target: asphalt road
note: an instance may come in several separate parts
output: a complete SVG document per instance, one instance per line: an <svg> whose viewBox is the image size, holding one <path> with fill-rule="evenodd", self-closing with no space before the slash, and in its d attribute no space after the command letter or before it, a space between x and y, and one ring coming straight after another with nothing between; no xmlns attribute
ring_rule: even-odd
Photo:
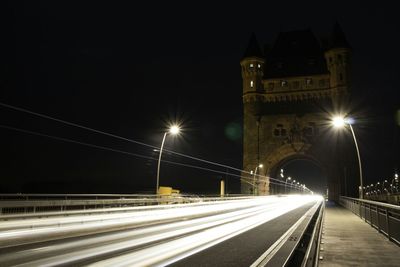
<svg viewBox="0 0 400 267"><path fill-rule="evenodd" d="M222 267L223 266L248 267L254 262L299 219L306 211L312 207L315 203L310 203L294 210L259 226L243 233L218 244L200 252L199 252L167 266L179 267L196 266Z"/></svg>
<svg viewBox="0 0 400 267"><path fill-rule="evenodd" d="M22 219L2 222L0 229L0 266L87 266L165 266L169 264L173 266L249 266L258 258L314 205L318 199L311 196L297 196L273 196L180 205L164 205L150 209L139 207L127 210L122 208L120 213L85 215L78 215Z"/></svg>

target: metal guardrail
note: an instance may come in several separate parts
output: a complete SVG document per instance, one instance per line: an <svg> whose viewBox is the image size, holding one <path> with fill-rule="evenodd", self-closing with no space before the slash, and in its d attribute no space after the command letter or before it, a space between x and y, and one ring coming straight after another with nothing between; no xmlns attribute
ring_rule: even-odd
<svg viewBox="0 0 400 267"><path fill-rule="evenodd" d="M60 196L47 196L44 198L31 197L18 200L6 200L3 198L0 202L0 215L8 214L29 213L51 212L58 211L81 210L107 208L141 206L163 204L201 202L200 198L194 198L175 196L164 197L160 196L159 197L153 196L116 196L113 198L109 196L101 198L103 196L94 196L90 198L86 195L81 198L77 196L62 197Z"/></svg>
<svg viewBox="0 0 400 267"><path fill-rule="evenodd" d="M373 201L377 201L395 205L400 205L400 193L392 193L388 194L371 195L367 195L366 194L365 199Z"/></svg>
<svg viewBox="0 0 400 267"><path fill-rule="evenodd" d="M323 201L316 212L311 219L303 233L299 243L297 244L296 248L288 261L285 265L286 266L314 267L318 266L319 255L320 249L320 245L322 233L322 224L324 216L325 206L325 202Z"/></svg>
<svg viewBox="0 0 400 267"><path fill-rule="evenodd" d="M388 239L394 242L395 244L400 245L400 206L394 205L373 201L368 200L345 197L341 196L339 202L342 206L350 210L364 220L381 233L388 237Z"/></svg>
<svg viewBox="0 0 400 267"><path fill-rule="evenodd" d="M324 201L321 201L313 207L304 215L273 245L260 258L252 267L267 266L265 267L272 266L270 267L279 266L295 266L308 267L312 266L314 267L318 266L319 251L319 247L321 240L322 224L325 207Z"/></svg>
<svg viewBox="0 0 400 267"><path fill-rule="evenodd" d="M122 207L147 206L163 204L181 204L221 200L230 200L250 197L248 196L203 197L192 195L147 195L125 194L69 194L65 195L59 194L0 194L0 218L5 215L18 214L28 214L48 212L63 212L67 211L80 210L112 208Z"/></svg>

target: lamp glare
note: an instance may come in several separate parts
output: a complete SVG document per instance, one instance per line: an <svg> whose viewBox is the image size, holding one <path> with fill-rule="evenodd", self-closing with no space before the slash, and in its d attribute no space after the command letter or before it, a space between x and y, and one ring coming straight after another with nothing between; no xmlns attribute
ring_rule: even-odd
<svg viewBox="0 0 400 267"><path fill-rule="evenodd" d="M171 126L169 131L170 133L176 135L174 134L178 134L180 130L179 126L175 125Z"/></svg>
<svg viewBox="0 0 400 267"><path fill-rule="evenodd" d="M338 117L334 117L332 121L333 126L337 128L343 127L345 125L345 121L343 117L337 116Z"/></svg>

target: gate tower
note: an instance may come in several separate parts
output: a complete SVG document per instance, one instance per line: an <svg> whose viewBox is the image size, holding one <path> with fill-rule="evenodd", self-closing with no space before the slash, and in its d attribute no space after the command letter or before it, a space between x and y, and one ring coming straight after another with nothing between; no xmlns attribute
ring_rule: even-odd
<svg viewBox="0 0 400 267"><path fill-rule="evenodd" d="M247 172L254 170L259 164L263 164L263 168L258 169L257 173L266 177L255 182L255 187L248 182L251 178L247 173L247 182L241 182L241 193L246 194L252 194L254 189L259 195L266 195L274 193L274 180L278 175L278 169L286 163L295 159L305 159L313 161L327 174L330 199L336 199L339 194L339 185L338 174L334 167L334 160L331 147L325 133L329 122L329 112L338 111L343 103L348 99L350 88L350 64L351 49L340 26L336 23L331 34L327 40L320 40L308 29L279 33L272 47L266 45L262 51L254 34L251 35L248 46L240 63L243 83L243 169Z"/></svg>

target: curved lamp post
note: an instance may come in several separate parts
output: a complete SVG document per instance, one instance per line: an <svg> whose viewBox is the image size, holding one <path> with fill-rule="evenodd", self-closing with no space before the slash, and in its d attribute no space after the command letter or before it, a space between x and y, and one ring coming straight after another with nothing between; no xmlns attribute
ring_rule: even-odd
<svg viewBox="0 0 400 267"><path fill-rule="evenodd" d="M348 125L351 131L354 141L357 153L359 166L360 181L359 194L359 198L363 199L363 185L362 172L362 168L360 154L357 141L355 135L354 131L352 127L351 122L349 119L345 119L344 117L337 116L332 119L332 124L337 128L342 128Z"/></svg>
<svg viewBox="0 0 400 267"><path fill-rule="evenodd" d="M288 181L287 183L288 179L290 182L291 178L290 176L286 178L285 183L285 195L286 193L287 189L286 191L287 188L287 185ZM291 191L290 189L289 191Z"/></svg>
<svg viewBox="0 0 400 267"><path fill-rule="evenodd" d="M254 173L253 180L254 187L253 194L256 194L256 180L255 182L256 178L256 175L258 168L262 168L263 166L263 164L258 164L260 165L256 166ZM258 189L257 191L257 196L258 194ZM258 188L258 183L257 186Z"/></svg>
<svg viewBox="0 0 400 267"><path fill-rule="evenodd" d="M156 194L158 194L159 188L159 178L160 166L162 153L164 145L165 140L168 133L175 135L179 133L180 129L179 126L175 125L172 125L168 131L164 133L160 149L159 158L158 160L157 175L156 190Z"/></svg>

